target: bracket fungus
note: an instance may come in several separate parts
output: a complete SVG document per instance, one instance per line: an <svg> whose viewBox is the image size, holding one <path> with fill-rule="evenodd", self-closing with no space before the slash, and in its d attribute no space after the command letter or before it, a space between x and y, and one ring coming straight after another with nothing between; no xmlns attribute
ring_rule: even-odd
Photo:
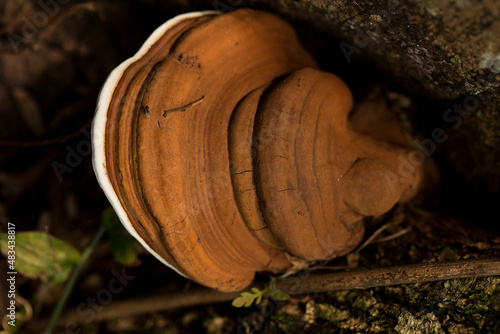
<svg viewBox="0 0 500 334"><path fill-rule="evenodd" d="M407 157L412 149L359 131L349 115L353 107L353 98L347 85L335 75L320 71L312 56L301 46L293 29L281 19L269 13L247 9L241 9L224 15L214 12L190 13L175 17L158 28L135 55L123 63L111 73L101 92L92 130L94 168L99 182L126 229L152 254L179 273L201 284L222 291L238 291L249 285L257 271L279 272L290 268L294 258L309 261L334 258L346 254L359 244L364 232L363 217L386 213L398 202L409 200L418 190L423 175L419 168L404 177L398 174L399 157Z"/></svg>

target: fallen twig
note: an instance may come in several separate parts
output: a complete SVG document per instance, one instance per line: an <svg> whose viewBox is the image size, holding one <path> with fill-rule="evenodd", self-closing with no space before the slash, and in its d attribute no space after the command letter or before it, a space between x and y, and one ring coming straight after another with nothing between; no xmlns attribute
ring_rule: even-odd
<svg viewBox="0 0 500 334"><path fill-rule="evenodd" d="M364 289L373 287L403 284L421 283L425 282L443 280L476 277L495 276L500 275L500 259L472 259L468 260L449 261L396 266L364 270L355 270L347 272L342 272L323 274L312 274L305 278L294 278L298 281L291 282L283 281L277 283L277 288L289 294L296 294L322 292L335 290Z"/></svg>
<svg viewBox="0 0 500 334"><path fill-rule="evenodd" d="M500 275L500 259L475 259L445 262L415 264L372 269L360 269L347 272L319 274L307 274L300 276L290 277L276 282L276 288L288 294L293 295L309 293L315 293L338 290L361 289L383 286L418 283L433 281L475 277L495 276ZM116 301L96 314L93 321L102 321L107 319L130 316L158 311L164 311L215 303L228 302L239 296L241 293L223 293L204 288L198 288L188 291L150 296L121 301ZM68 313L61 319L61 323L76 322L83 322L86 318L78 315L73 311Z"/></svg>
<svg viewBox="0 0 500 334"><path fill-rule="evenodd" d="M379 243L389 241L399 237L411 231L412 229L412 227L411 226L385 237L382 237L375 240L371 241L371 244Z"/></svg>

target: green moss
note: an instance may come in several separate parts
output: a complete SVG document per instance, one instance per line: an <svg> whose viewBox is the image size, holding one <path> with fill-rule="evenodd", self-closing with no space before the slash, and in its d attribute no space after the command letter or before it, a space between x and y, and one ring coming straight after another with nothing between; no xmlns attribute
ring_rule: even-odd
<svg viewBox="0 0 500 334"><path fill-rule="evenodd" d="M332 4L328 4L327 7L327 11L331 13L332 12L333 12L338 8Z"/></svg>
<svg viewBox="0 0 500 334"><path fill-rule="evenodd" d="M472 293L469 297L469 299L475 299L480 297L483 295L479 292L476 292Z"/></svg>
<svg viewBox="0 0 500 334"><path fill-rule="evenodd" d="M351 318L350 312L346 310L342 310L331 305L325 304L314 304L314 313L317 317L321 318L330 322L334 322L341 321Z"/></svg>
<svg viewBox="0 0 500 334"><path fill-rule="evenodd" d="M297 322L296 317L292 315L285 312L280 312L273 316L272 315L272 319L288 325L295 325Z"/></svg>

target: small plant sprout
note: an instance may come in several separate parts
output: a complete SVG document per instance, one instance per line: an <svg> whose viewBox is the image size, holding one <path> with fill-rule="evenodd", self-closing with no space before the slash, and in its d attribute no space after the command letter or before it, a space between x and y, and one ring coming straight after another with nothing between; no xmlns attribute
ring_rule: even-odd
<svg viewBox="0 0 500 334"><path fill-rule="evenodd" d="M262 290L261 290L256 287L251 288L251 292L242 292L240 297L235 298L232 303L232 306L240 308L241 307L247 307L251 306L254 302L258 305L262 300L263 296L267 296L276 300L280 301L284 301L290 298L290 296L282 291L276 288L276 280L273 276L269 285Z"/></svg>

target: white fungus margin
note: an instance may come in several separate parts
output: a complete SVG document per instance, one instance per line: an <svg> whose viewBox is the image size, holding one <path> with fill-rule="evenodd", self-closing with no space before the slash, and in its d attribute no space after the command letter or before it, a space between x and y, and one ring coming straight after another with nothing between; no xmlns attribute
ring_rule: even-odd
<svg viewBox="0 0 500 334"><path fill-rule="evenodd" d="M122 76L124 71L133 63L145 55L153 44L167 31L181 21L207 15L221 14L220 12L214 11L199 11L179 15L169 20L156 29L150 36L134 56L126 60L111 72L100 92L95 115L92 124L92 138L93 166L98 182L123 225L126 229L135 239L139 241L144 248L164 264L185 277L181 272L170 264L152 249L139 235L135 230L130 222L126 213L115 192L108 176L106 163L105 146L105 132L108 109L115 88Z"/></svg>

